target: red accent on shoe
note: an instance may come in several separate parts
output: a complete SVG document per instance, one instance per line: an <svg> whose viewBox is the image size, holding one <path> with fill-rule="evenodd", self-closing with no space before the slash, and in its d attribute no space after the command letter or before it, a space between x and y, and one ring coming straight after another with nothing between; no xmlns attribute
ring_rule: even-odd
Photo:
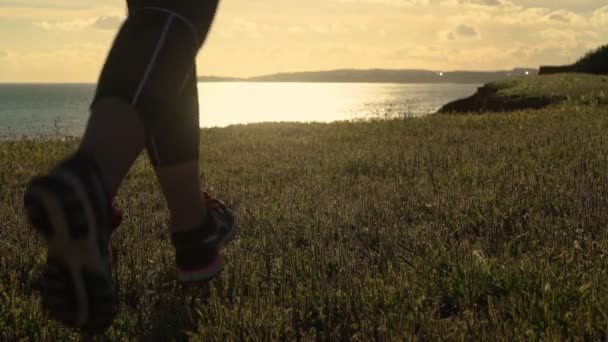
<svg viewBox="0 0 608 342"><path fill-rule="evenodd" d="M112 232L113 232L119 227L122 222L123 218L123 214L121 210L114 206L112 208L111 227Z"/></svg>
<svg viewBox="0 0 608 342"><path fill-rule="evenodd" d="M201 267L194 269L182 269L178 268L178 272L188 274L201 272L211 268L217 264L220 259L220 256L218 252L215 257L212 261L205 265Z"/></svg>
<svg viewBox="0 0 608 342"><path fill-rule="evenodd" d="M205 206L209 208L216 209L220 208L223 206L222 202L217 199L211 197L207 192L203 192L203 201Z"/></svg>

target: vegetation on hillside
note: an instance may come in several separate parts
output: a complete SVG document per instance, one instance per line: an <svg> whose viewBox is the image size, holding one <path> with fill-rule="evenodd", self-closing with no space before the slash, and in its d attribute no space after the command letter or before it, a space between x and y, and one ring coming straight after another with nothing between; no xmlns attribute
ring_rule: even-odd
<svg viewBox="0 0 608 342"><path fill-rule="evenodd" d="M608 45L604 45L594 50L588 52L575 63L574 64L559 66L541 66L539 72L540 75L547 75L561 73L578 73L599 74L608 75Z"/></svg>
<svg viewBox="0 0 608 342"><path fill-rule="evenodd" d="M560 74L537 76L527 76L514 79L507 79L490 83L482 87L471 97L454 101L441 108L440 113L482 113L490 111L500 112L529 109L536 109L558 104L602 106L608 105L608 76L593 75L576 73L560 73Z"/></svg>
<svg viewBox="0 0 608 342"><path fill-rule="evenodd" d="M594 50L589 52L574 64L575 67L578 72L582 72L596 74L608 74L608 45L604 45Z"/></svg>

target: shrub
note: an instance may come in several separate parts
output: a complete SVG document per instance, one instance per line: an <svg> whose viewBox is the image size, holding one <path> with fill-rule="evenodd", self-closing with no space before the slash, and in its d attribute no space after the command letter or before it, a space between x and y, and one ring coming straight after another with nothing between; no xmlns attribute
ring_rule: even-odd
<svg viewBox="0 0 608 342"><path fill-rule="evenodd" d="M604 45L594 50L589 52L575 63L576 71L597 74L608 74L608 45Z"/></svg>

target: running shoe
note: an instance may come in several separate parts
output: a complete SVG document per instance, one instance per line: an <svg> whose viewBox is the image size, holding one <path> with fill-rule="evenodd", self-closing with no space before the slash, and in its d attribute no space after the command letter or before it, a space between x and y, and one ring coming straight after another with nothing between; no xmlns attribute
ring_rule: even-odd
<svg viewBox="0 0 608 342"><path fill-rule="evenodd" d="M204 201L207 211L207 218L201 225L192 231L180 233L173 233L171 237L175 248L177 272L178 280L182 282L191 282L195 281L208 280L218 275L223 270L223 257L220 252L224 247L227 242L234 238L237 228L234 215L228 210L223 202L213 198L208 193L203 193Z"/></svg>
<svg viewBox="0 0 608 342"><path fill-rule="evenodd" d="M111 323L114 317L113 292L108 245L113 224L120 224L122 213L112 208L106 194L97 165L92 158L77 154L62 163L48 175L35 178L28 185L24 198L24 205L30 224L45 238L47 245L47 263L43 270L42 289L42 304L52 317L70 327L86 330L105 330Z"/></svg>

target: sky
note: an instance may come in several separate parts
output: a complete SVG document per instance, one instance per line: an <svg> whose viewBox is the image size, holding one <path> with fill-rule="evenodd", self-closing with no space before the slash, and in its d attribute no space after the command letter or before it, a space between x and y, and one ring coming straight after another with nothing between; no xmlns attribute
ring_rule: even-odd
<svg viewBox="0 0 608 342"><path fill-rule="evenodd" d="M346 68L427 69L439 71L462 70L506 70L516 67L536 67L546 64L562 64L572 62L589 50L608 43L608 0L283 0L222 0L212 29L197 59L198 73L204 75L244 77L283 72L341 69ZM113 39L126 13L124 0L0 0L0 82L95 82Z"/></svg>

